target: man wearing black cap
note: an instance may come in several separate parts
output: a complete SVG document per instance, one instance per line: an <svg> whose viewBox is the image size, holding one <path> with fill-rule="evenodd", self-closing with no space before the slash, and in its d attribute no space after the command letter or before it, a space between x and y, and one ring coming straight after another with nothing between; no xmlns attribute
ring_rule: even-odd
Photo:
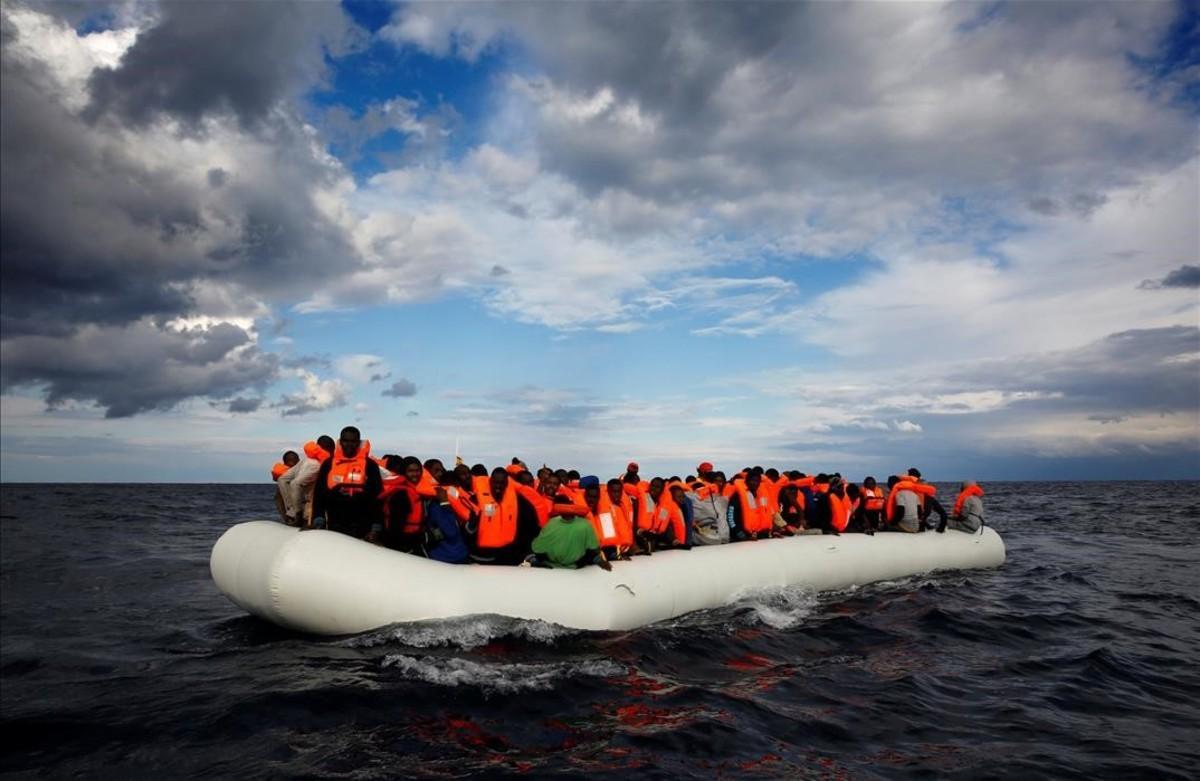
<svg viewBox="0 0 1200 781"><path fill-rule="evenodd" d="M948 514L934 495L924 496L921 511L922 530L935 528L933 524L928 521L931 513L938 514L939 522L936 528L938 532L944 532L948 521ZM921 473L918 468L912 467L907 470L907 474L915 482L922 482Z"/></svg>

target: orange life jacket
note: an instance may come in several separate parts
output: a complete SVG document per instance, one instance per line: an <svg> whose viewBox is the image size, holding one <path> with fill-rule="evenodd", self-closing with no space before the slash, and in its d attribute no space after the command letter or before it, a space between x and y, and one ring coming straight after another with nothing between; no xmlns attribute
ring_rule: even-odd
<svg viewBox="0 0 1200 781"><path fill-rule="evenodd" d="M924 506L924 497L936 495L936 487L930 484L916 482L910 479L902 479L894 485L888 495L886 506L886 518L889 522L893 520L896 503L896 496L900 491L907 490L917 494L922 507Z"/></svg>
<svg viewBox="0 0 1200 781"><path fill-rule="evenodd" d="M271 469L271 474L272 480L276 481L291 468L281 462L276 462Z"/></svg>
<svg viewBox="0 0 1200 781"><path fill-rule="evenodd" d="M570 504L559 503L556 498L542 493L526 485L511 480L509 486L517 491L520 496L528 501L535 511L540 527L544 527L551 517L567 512L580 516L587 516L587 508L580 494L578 499L572 499ZM570 493L561 491L559 493Z"/></svg>
<svg viewBox="0 0 1200 781"><path fill-rule="evenodd" d="M588 508L587 518L591 523L601 547L618 547L632 544L632 532L620 507L612 504L606 492L601 492L595 512Z"/></svg>
<svg viewBox="0 0 1200 781"><path fill-rule="evenodd" d="M743 481L737 481L734 486L741 508L743 530L748 534L756 533L770 530L773 522L770 510L770 500L760 484L758 492L752 496Z"/></svg>
<svg viewBox="0 0 1200 781"><path fill-rule="evenodd" d="M637 530L646 530L655 534L661 534L667 529L670 523L670 512L660 512L660 507L652 498L648 489L639 485L633 488L636 492L635 518Z"/></svg>
<svg viewBox="0 0 1200 781"><path fill-rule="evenodd" d="M421 530L424 520L424 505L423 500L437 497L437 482L427 470L422 469L421 475L416 485L412 484L405 476L401 476L400 485L402 489L408 492L411 506L411 511L402 529L404 534L415 534Z"/></svg>
<svg viewBox="0 0 1200 781"><path fill-rule="evenodd" d="M877 485L874 489L862 488L862 500L864 503L864 509L869 512L876 512L882 510L885 505L885 497L881 488Z"/></svg>
<svg viewBox="0 0 1200 781"><path fill-rule="evenodd" d="M836 532L844 532L848 525L850 517L850 504L845 497L839 496L835 493L830 492L828 495L831 513L831 525Z"/></svg>
<svg viewBox="0 0 1200 781"><path fill-rule="evenodd" d="M787 479L782 477L776 482L764 476L760 483L760 492L764 494L768 502L768 512L772 515L779 510L778 495Z"/></svg>
<svg viewBox="0 0 1200 781"><path fill-rule="evenodd" d="M676 541L681 544L686 543L686 524L682 510L672 497L669 488L664 488L654 520L655 525L664 527L654 533L664 533L668 524Z"/></svg>
<svg viewBox="0 0 1200 781"><path fill-rule="evenodd" d="M449 505L460 522L464 522L468 521L472 514L477 513L477 508L469 494L458 486L446 486L446 492Z"/></svg>
<svg viewBox="0 0 1200 781"><path fill-rule="evenodd" d="M625 528L628 533L628 542L622 542L622 545L633 546L633 528L636 520L635 509L635 502L634 498L622 491L618 505L625 522Z"/></svg>
<svg viewBox="0 0 1200 781"><path fill-rule="evenodd" d="M952 517L958 517L962 515L962 509L967 498L973 496L984 496L984 491L979 485L973 485L967 487L958 494L953 507Z"/></svg>
<svg viewBox="0 0 1200 781"><path fill-rule="evenodd" d="M310 441L305 443L303 450L304 454L309 458L322 463L330 457L330 454L315 441Z"/></svg>
<svg viewBox="0 0 1200 781"><path fill-rule="evenodd" d="M327 478L327 487L331 490L338 490L347 494L353 494L363 490L367 477L367 461L369 457L370 442L364 439L361 443L355 456L349 457L344 455L340 442L336 445L332 460L332 465Z"/></svg>
<svg viewBox="0 0 1200 781"><path fill-rule="evenodd" d="M479 522L477 543L480 548L500 548L515 542L518 526L518 494L510 483L500 500L493 496L489 477L476 476L474 480L476 499L479 509Z"/></svg>

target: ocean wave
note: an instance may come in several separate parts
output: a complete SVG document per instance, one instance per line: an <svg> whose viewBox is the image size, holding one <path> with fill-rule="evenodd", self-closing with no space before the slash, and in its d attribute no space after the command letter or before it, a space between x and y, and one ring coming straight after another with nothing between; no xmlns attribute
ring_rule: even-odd
<svg viewBox="0 0 1200 781"><path fill-rule="evenodd" d="M451 687L474 687L484 691L508 694L525 691L550 690L560 681L583 677L609 678L625 674L626 668L610 659L537 663L519 663L493 664L457 657L419 657L392 653L384 658L381 666L399 671L404 677L440 686Z"/></svg>
<svg viewBox="0 0 1200 781"><path fill-rule="evenodd" d="M815 592L804 587L790 586L747 589L737 592L729 604L745 610L744 616L753 624L760 624L778 630L791 629L801 624L817 610L822 601Z"/></svg>
<svg viewBox="0 0 1200 781"><path fill-rule="evenodd" d="M492 615L481 615L450 619L396 624L338 642L346 647L367 648L396 644L414 648L455 647L465 650L481 647L497 640L509 638L535 643L551 645L564 638L581 632L542 620L525 620Z"/></svg>

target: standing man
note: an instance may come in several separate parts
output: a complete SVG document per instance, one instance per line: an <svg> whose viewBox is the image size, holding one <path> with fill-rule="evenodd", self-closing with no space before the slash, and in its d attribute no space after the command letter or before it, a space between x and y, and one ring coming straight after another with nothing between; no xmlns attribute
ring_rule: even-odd
<svg viewBox="0 0 1200 781"><path fill-rule="evenodd" d="M362 440L357 427L349 426L341 430L333 455L322 464L316 478L313 499L313 527L324 528L373 542L378 539L383 527L382 505L379 499L383 486L379 466L369 458L370 443Z"/></svg>

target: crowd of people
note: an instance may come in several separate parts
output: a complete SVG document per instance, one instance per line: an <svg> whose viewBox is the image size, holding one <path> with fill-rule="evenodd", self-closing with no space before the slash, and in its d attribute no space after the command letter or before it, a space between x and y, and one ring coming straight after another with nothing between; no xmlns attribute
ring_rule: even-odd
<svg viewBox="0 0 1200 781"><path fill-rule="evenodd" d="M946 531L979 532L984 523L983 490L975 481L964 482L949 513L916 468L888 477L883 487L870 475L856 484L839 475L747 467L730 476L703 461L692 475L643 479L637 463L629 463L623 475L607 480L545 465L533 472L516 456L504 467L469 466L458 458L449 468L439 460L389 454L376 458L356 427L345 427L336 442L327 435L305 444L301 453L286 451L271 472L277 484L276 501L283 522L304 529L323 528L442 562L573 568L593 564L608 569L613 561L666 549L743 542L773 537L815 534Z"/></svg>

